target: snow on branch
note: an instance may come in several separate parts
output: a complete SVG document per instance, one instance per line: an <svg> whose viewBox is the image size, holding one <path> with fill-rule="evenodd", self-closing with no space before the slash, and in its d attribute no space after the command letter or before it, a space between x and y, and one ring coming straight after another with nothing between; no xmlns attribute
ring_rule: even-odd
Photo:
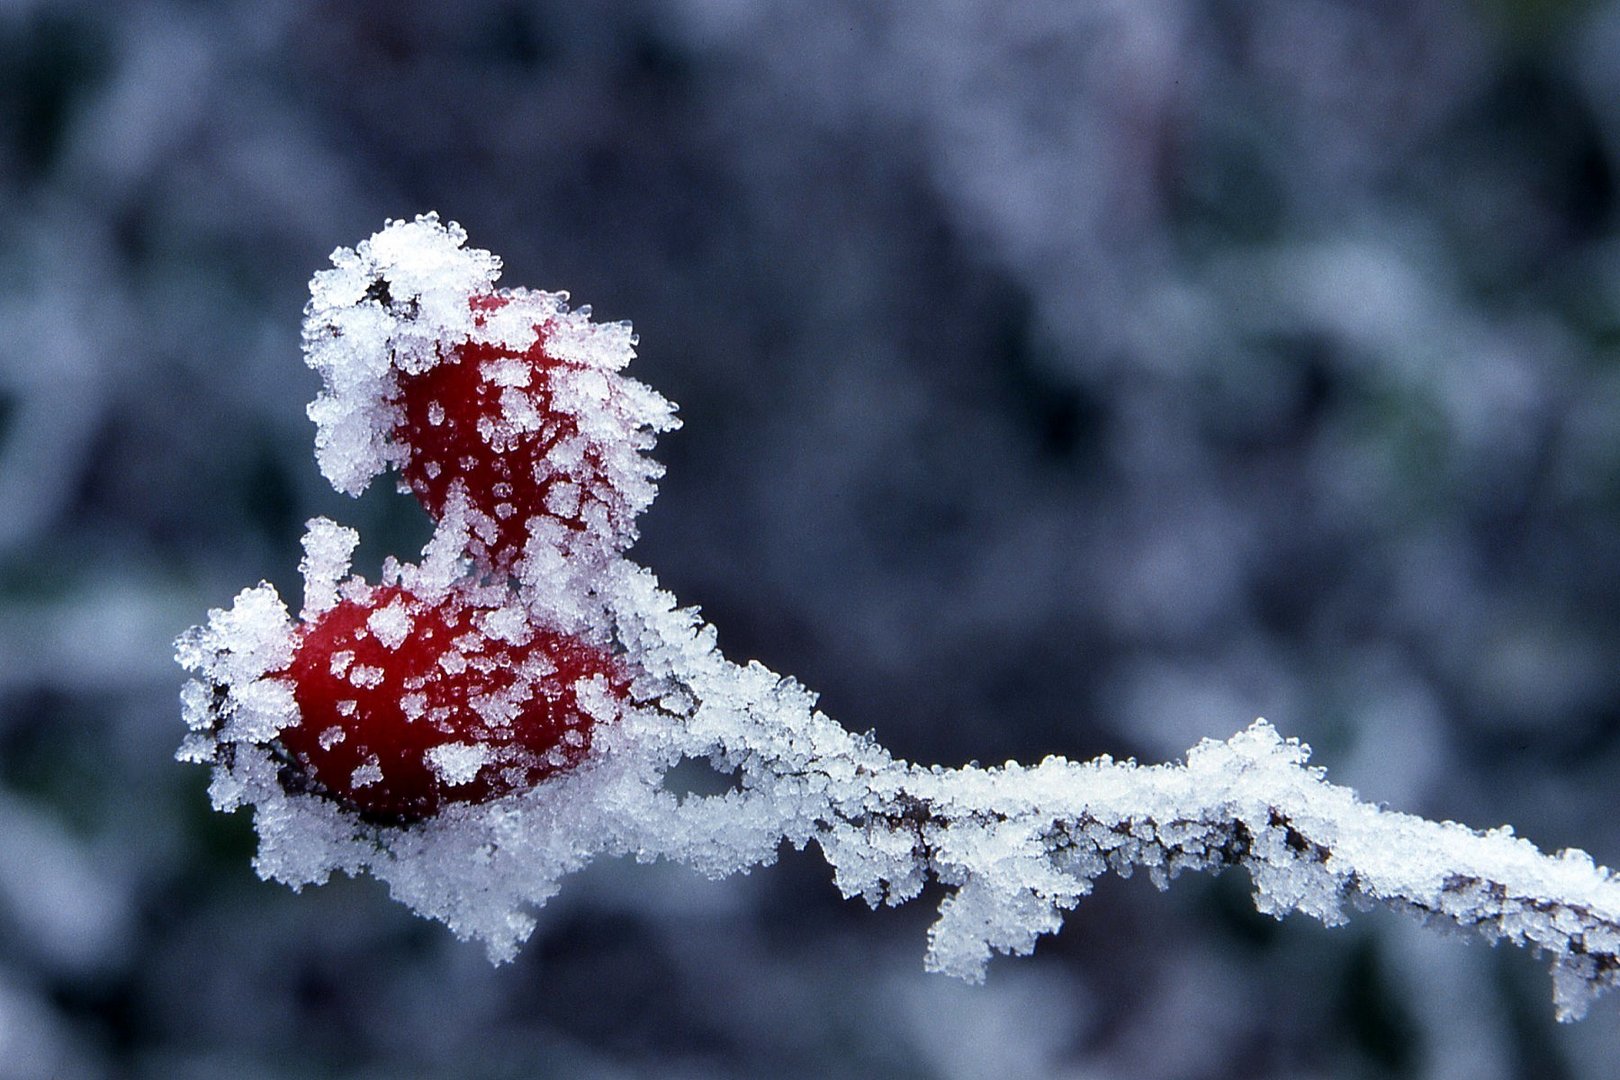
<svg viewBox="0 0 1620 1080"><path fill-rule="evenodd" d="M357 534L323 518L309 523L299 619L268 583L247 590L177 642L179 661L196 675L181 694L189 733L179 757L212 765L211 801L222 811L251 805L260 841L258 873L298 888L339 872L372 872L403 902L508 960L534 928L533 914L568 874L603 854L679 861L714 877L773 862L783 843L820 848L843 895L892 906L917 897L931 878L948 888L926 952L930 969L978 981L993 953L1027 954L1106 874L1145 870L1161 888L1183 871L1246 868L1261 912L1345 922L1345 906L1383 906L1549 954L1559 1018L1577 1019L1620 975L1620 880L1579 850L1546 855L1505 827L1484 833L1370 806L1308 764L1308 749L1260 721L1224 742L1204 741L1180 764L1147 766L1108 759L949 769L907 763L816 711L814 694L755 663L735 665L716 649L714 631L623 554L658 471L643 453L673 422L672 405L620 373L635 343L626 326L593 324L556 294L493 290L499 262L432 216L391 224L315 278L305 348L329 387L313 408L323 469L339 489L354 490L391 464L438 522L420 565L387 562L376 585L349 574ZM673 791L669 771L694 760L736 779L730 791L704 796Z"/></svg>

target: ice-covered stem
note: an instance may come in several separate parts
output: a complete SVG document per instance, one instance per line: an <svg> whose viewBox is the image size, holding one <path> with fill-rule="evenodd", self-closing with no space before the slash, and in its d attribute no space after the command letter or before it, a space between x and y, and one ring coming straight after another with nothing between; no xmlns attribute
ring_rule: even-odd
<svg viewBox="0 0 1620 1080"><path fill-rule="evenodd" d="M1145 766L1104 757L1083 764L1053 757L1032 766L930 768L895 760L870 738L851 734L813 708L813 696L755 664L739 669L710 647L683 650L677 664L688 703L678 729L686 751L740 772L743 791L733 800L687 800L682 848L660 852L661 828L634 843L638 854L665 853L724 870L712 861L735 841L737 822L752 820L760 838L736 852L742 862L784 837L800 845L812 840L824 851L843 894L894 905L916 896L930 875L951 888L930 936L929 968L977 981L993 951L1027 954L1110 868L1125 877L1142 867L1161 888L1182 871L1244 866L1251 875L1257 908L1276 917L1298 910L1332 926L1345 922L1344 905L1383 906L1551 954L1559 1017L1574 1020L1620 973L1620 880L1581 851L1546 855L1508 828L1482 832L1371 806L1308 765L1309 748L1260 721L1224 742L1207 740L1190 751L1184 764ZM653 638L677 638L668 625Z"/></svg>
<svg viewBox="0 0 1620 1080"><path fill-rule="evenodd" d="M1076 905L1106 869L1128 876L1140 866L1162 887L1181 871L1243 866L1251 874L1257 908L1278 917L1296 909L1333 926L1346 921L1342 904L1381 905L1551 953L1559 1016L1578 1019L1596 993L1613 986L1620 966L1620 883L1580 851L1547 856L1507 828L1484 833L1373 807L1306 766L1307 749L1261 721L1225 742L1206 741L1189 753L1186 765L1142 766L1103 759L1080 764L1053 757L1033 767L933 771L907 766L890 781L873 776L868 797L832 806L815 837L836 869L843 892L894 901L914 892L920 874L897 883L886 879L874 854L906 847L920 868L958 889L945 902L930 941L929 967L977 981L992 950L1028 953L1039 933L1056 930L1061 912Z"/></svg>

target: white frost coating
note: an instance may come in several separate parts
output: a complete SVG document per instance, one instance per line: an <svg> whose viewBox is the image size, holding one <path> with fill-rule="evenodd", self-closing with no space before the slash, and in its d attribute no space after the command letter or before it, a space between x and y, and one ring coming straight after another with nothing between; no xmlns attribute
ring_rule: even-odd
<svg viewBox="0 0 1620 1080"><path fill-rule="evenodd" d="M510 724L520 713L526 699L515 692L475 695L468 702L472 710L486 723L494 727L500 727Z"/></svg>
<svg viewBox="0 0 1620 1080"><path fill-rule="evenodd" d="M528 641L532 635L526 612L519 606L513 605L494 609L480 616L478 621L481 629L489 638L519 645Z"/></svg>
<svg viewBox="0 0 1620 1080"><path fill-rule="evenodd" d="M579 513L580 501L580 490L578 485L566 481L556 483L549 489L546 499L546 509L559 517L571 517Z"/></svg>
<svg viewBox="0 0 1620 1080"><path fill-rule="evenodd" d="M367 626L385 648L392 650L397 649L409 635L413 624L402 600L397 598L389 604L373 612L367 619Z"/></svg>
<svg viewBox="0 0 1620 1080"><path fill-rule="evenodd" d="M353 553L359 542L357 530L341 526L327 518L319 517L307 522L303 545L305 553L299 568L305 582L305 593L302 616L311 619L335 606L339 600L339 582L348 575Z"/></svg>
<svg viewBox="0 0 1620 1080"><path fill-rule="evenodd" d="M323 474L342 492L357 495L389 464L401 460L402 452L389 441L394 422L393 400L398 372L417 373L435 366L450 345L471 338L475 321L467 298L493 292L501 262L487 251L463 248L467 234L455 223L443 224L430 213L409 221L393 221L354 249L340 248L332 254L333 269L318 271L311 283L311 299L305 311L304 347L307 363L322 375L324 386L308 413L317 426L316 453Z"/></svg>
<svg viewBox="0 0 1620 1080"><path fill-rule="evenodd" d="M423 552L423 559L410 585L417 595L430 602L444 595L464 573L463 554L469 542L468 508L464 490L459 483L451 491L443 514Z"/></svg>
<svg viewBox="0 0 1620 1080"><path fill-rule="evenodd" d="M531 382L532 370L529 364L519 359L500 359L486 362L482 369L487 379L496 386L505 387L527 387ZM430 414L430 423L438 423L443 421L433 421Z"/></svg>
<svg viewBox="0 0 1620 1080"><path fill-rule="evenodd" d="M500 396L501 418L507 426L503 434L504 439L510 440L516 434L541 430L545 419L529 395L523 393L514 387L509 386ZM491 437L490 442L497 441Z"/></svg>
<svg viewBox="0 0 1620 1080"><path fill-rule="evenodd" d="M348 671L348 680L351 685L363 689L371 689L381 684L384 679L385 674L381 668L368 665L356 665Z"/></svg>
<svg viewBox="0 0 1620 1080"><path fill-rule="evenodd" d="M426 753L427 760L436 773L449 785L458 786L471 782L477 775L480 769L491 760L491 750L483 744L465 743L447 743L429 749Z"/></svg>
<svg viewBox="0 0 1620 1080"><path fill-rule="evenodd" d="M383 777L379 759L374 753L352 771L350 781L352 788L363 788L379 782Z"/></svg>
<svg viewBox="0 0 1620 1080"><path fill-rule="evenodd" d="M734 665L715 649L715 631L659 587L653 574L584 535L608 527L602 491L579 491L581 530L539 515L531 519L513 596L505 579L482 584L498 611L480 629L494 638L540 626L616 650L630 677L627 701L600 676L574 687L582 714L593 719L589 756L531 789L482 804L454 803L414 825L368 824L326 797L282 787L285 759L274 736L300 719L284 672L293 653L294 625L272 586L250 588L177 641L177 659L197 676L181 692L187 735L178 756L214 766L209 796L222 811L251 805L260 842L256 870L295 887L368 870L417 912L485 942L493 960L508 960L534 927L531 910L557 892L561 878L602 854L677 860L714 877L773 862L782 842L819 845L843 895L893 905L917 897L931 878L947 888L928 942L928 967L977 981L994 953L1026 953L1110 871L1126 876L1140 867L1161 887L1185 870L1247 869L1259 910L1343 922L1346 907L1376 904L1541 951L1551 958L1558 1016L1571 1020L1620 979L1620 879L1578 850L1546 855L1505 828L1483 833L1370 806L1307 764L1309 750L1260 721L1223 742L1203 741L1179 764L1148 766L1108 759L948 769L906 763L816 711L814 694L757 664ZM635 341L627 326L590 324L586 311L567 312L560 295L516 292L480 331L471 325L466 297L489 291L499 265L489 253L463 250L460 230L429 217L393 224L316 276L305 331L309 360L327 379L313 408L321 467L340 490L356 490L390 460L394 374L430 366L443 343L477 333L520 350L533 340L534 305L548 305L548 353L580 370L557 380L556 395L581 409L578 435L559 440L536 470L568 477L594 448L636 509L651 499L658 468L642 456L670 406L653 392L630 383L628 417L601 405L602 376L628 363ZM466 577L472 547L493 525L453 496L419 568L389 562L383 574L430 600ZM363 584L338 584L352 547L338 527L317 518L306 541L306 603L315 610ZM689 757L741 778L736 791L677 799L662 783L667 770ZM427 760L446 784L464 784L494 762L487 747L462 742L434 749ZM507 690L466 703L496 724L515 716L534 671ZM472 633L438 660L447 673L490 663ZM382 779L374 758L354 772L355 787ZM442 723L450 710L436 705L424 722ZM388 621L370 629L386 646ZM401 699L408 716L426 705Z"/></svg>

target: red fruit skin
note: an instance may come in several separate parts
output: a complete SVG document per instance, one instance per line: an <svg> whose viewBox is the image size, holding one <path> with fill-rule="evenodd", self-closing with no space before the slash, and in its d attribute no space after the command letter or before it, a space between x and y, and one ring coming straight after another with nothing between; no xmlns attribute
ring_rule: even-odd
<svg viewBox="0 0 1620 1080"><path fill-rule="evenodd" d="M285 674L292 682L301 722L280 732L287 760L282 786L322 794L374 821L393 824L425 819L451 803L480 803L530 788L546 778L576 766L590 750L593 719L580 709L574 684L600 674L619 697L625 683L611 655L563 634L532 629L522 645L491 636L480 627L492 610L452 596L431 606L401 587L376 587L365 601L345 600L302 627L294 658ZM480 746L486 759L469 781L452 784L430 759L432 751ZM379 634L374 614L395 607L410 619L402 638L396 617L391 634Z"/></svg>
<svg viewBox="0 0 1620 1080"><path fill-rule="evenodd" d="M586 531L585 509L607 489L599 451L587 444L580 460L561 470L548 457L558 444L579 436L579 418L555 406L554 379L567 365L546 350L553 323L547 319L536 326L536 342L521 354L500 344L464 342L428 371L400 376L400 417L392 436L408 453L401 469L407 486L436 522L443 517L455 484L462 484L471 508L484 519L473 522L470 552L475 559L499 569L510 569L522 555L530 517L546 515L575 531ZM525 396L542 419L537 430L496 433L493 426L502 415L501 395L515 391ZM500 385L491 377L491 362L518 359L529 367L528 386L516 388ZM556 484L576 484L581 494L570 513L548 508L548 498ZM470 302L475 313L495 312L512 302L507 296L474 296ZM614 534L629 528L612 498L601 506Z"/></svg>

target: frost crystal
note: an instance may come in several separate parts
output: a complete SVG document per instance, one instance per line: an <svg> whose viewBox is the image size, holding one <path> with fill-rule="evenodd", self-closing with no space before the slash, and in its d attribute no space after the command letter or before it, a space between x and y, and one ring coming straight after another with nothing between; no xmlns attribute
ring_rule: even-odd
<svg viewBox="0 0 1620 1080"><path fill-rule="evenodd" d="M397 649L406 639L412 629L412 621L400 600L395 601L371 614L367 620L367 627L387 649Z"/></svg>
<svg viewBox="0 0 1620 1080"><path fill-rule="evenodd" d="M377 783L384 778L379 759L373 754L365 760L362 764L353 770L350 780L352 785L356 788L363 788Z"/></svg>
<svg viewBox="0 0 1620 1080"><path fill-rule="evenodd" d="M451 785L460 785L470 782L484 765L488 763L492 756L489 748L482 744L448 743L429 750L426 755L433 768Z"/></svg>
<svg viewBox="0 0 1620 1080"><path fill-rule="evenodd" d="M477 377L499 392L481 453L505 454L555 406L569 415L527 477L497 472L488 494L506 501L520 482L543 485L544 511L527 521L522 553L510 563L481 561L503 526L452 485L420 565L387 564L386 585L433 603L464 591L479 612L473 625L446 629L396 699L404 725L443 733L456 709L476 713L491 734L483 740L439 738L415 759L450 788L542 767L533 786L508 785L487 801L450 802L422 820L382 823L286 777L300 710L287 674L301 635L273 587L257 585L178 640L178 660L197 676L181 693L188 733L179 757L212 764L216 808L254 807L260 875L297 886L368 870L415 910L485 942L494 960L510 959L564 876L602 854L678 860L714 877L773 862L782 843L819 846L843 895L891 905L917 897L931 878L948 890L928 939L929 968L978 981L993 953L1028 953L1105 875L1144 869L1162 888L1184 871L1246 868L1259 911L1343 922L1347 906L1377 904L1541 951L1551 958L1558 1016L1571 1020L1620 978L1620 880L1577 850L1548 856L1506 828L1483 833L1370 806L1308 764L1308 749L1260 721L1224 741L1203 741L1180 764L1144 765L1107 759L948 769L908 764L816 711L814 694L757 664L735 665L715 648L715 631L621 553L636 511L651 501L656 470L640 463L655 431L670 427L667 402L617 375L633 350L628 326L594 324L550 294L511 293L475 312L468 297L490 296L499 261L465 245L461 229L430 216L391 224L316 276L306 320L305 351L327 386L312 408L320 466L338 489L353 492L409 452L397 442L400 380L431 370L460 341L502 342ZM345 576L357 538L351 530L317 519L305 539L305 620L372 588ZM509 681L487 681L538 632L610 649L625 674L558 678L555 664L538 653L516 661ZM539 762L497 736L539 701L569 698L565 730ZM433 619L388 603L353 632L388 650L410 651ZM666 772L691 759L741 778L734 792L678 798L663 785ZM544 334L547 361L561 371L546 403L527 396L535 366L515 362ZM364 690L384 676L345 648L324 659L331 676ZM425 691L466 674L486 679L471 700L447 704ZM352 770L354 788L387 786L375 753ZM448 423L437 400L423 411L423 427ZM606 462L606 491L582 468ZM327 751L345 734L337 727L318 735ZM482 464L446 461L469 475ZM537 331L534 304L551 313Z"/></svg>

